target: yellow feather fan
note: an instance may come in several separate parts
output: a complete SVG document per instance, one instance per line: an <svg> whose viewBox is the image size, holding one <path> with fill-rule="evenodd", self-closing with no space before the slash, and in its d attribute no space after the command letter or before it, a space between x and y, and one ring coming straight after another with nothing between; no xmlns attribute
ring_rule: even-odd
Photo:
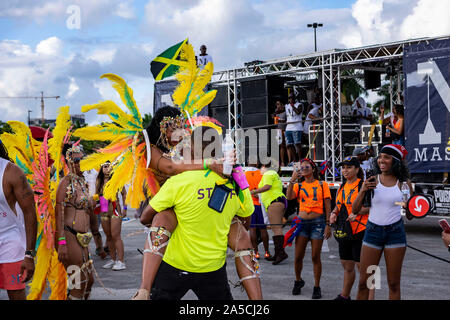
<svg viewBox="0 0 450 320"><path fill-rule="evenodd" d="M54 165L57 173L59 173L63 165L61 161L63 145L64 145L64 139L66 136L72 125L69 112L70 106L65 106L60 108L56 121L55 127L52 132L53 137L49 139L49 148L48 152L50 156L54 161ZM56 174L57 181L59 184L59 174Z"/></svg>
<svg viewBox="0 0 450 320"><path fill-rule="evenodd" d="M125 112L112 101L105 101L90 105L83 106L81 111L86 112L96 109L98 114L108 115L112 122L94 126L90 126L76 130L73 135L86 140L97 140L110 142L107 146L98 150L81 161L80 166L83 171L98 167L105 162L109 160L112 164L113 176L104 187L104 198L111 200L116 200L118 192L122 190L126 184L130 184L132 192L127 193L126 204L134 208L139 207L140 201L145 199L143 186L146 185L151 194L155 194L159 188L159 184L151 171L146 169L147 164L146 157L145 138L143 134L142 119L134 98L132 90L121 77L113 74L105 74L100 77L110 80L114 89L118 92L129 113Z"/></svg>
<svg viewBox="0 0 450 320"><path fill-rule="evenodd" d="M196 63L194 50L191 44L184 44L182 48L180 58L187 62L185 66L181 67L179 72L175 76L179 83L179 84L172 96L174 103L179 107L183 114L188 114L188 117L192 117L203 109L208 104L213 100L218 90L212 90L205 93L203 90L210 80L213 73L213 65L211 62L202 68L198 68Z"/></svg>

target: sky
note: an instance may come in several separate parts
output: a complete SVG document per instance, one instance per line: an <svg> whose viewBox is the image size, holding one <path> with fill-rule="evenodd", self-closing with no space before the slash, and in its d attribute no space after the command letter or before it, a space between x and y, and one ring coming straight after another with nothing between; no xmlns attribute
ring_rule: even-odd
<svg viewBox="0 0 450 320"><path fill-rule="evenodd" d="M450 35L450 0L323 0L319 1L301 0L121 0L61 0L57 1L35 0L1 0L0 5L0 97L40 96L42 90L45 96L60 96L60 99L45 99L45 118L56 118L59 107L69 105L71 114L81 114L81 106L111 99L123 107L118 95L112 88L109 81L99 78L103 73L114 73L125 79L134 92L135 100L142 114L152 113L154 80L149 69L150 62L165 49L187 38L198 54L201 45L205 44L213 58L215 71L241 67L248 61L276 59L291 55L306 54L314 51L313 30L305 25L314 22L324 23L324 27L317 29L317 51L339 48L350 48L423 37ZM32 118L41 117L40 99L0 99L0 121L18 120L26 123L29 109ZM106 119L92 111L86 114L87 123L94 124Z"/></svg>

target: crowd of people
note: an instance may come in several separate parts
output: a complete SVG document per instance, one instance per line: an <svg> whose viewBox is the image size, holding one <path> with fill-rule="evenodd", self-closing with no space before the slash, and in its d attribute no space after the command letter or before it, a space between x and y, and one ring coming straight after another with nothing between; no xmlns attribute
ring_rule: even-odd
<svg viewBox="0 0 450 320"><path fill-rule="evenodd" d="M307 244L311 244L311 257L314 273L312 299L320 299L322 295L320 284L322 273L321 251L323 242L333 236L338 244L343 273L343 286L335 300L350 300L352 287L359 274L356 299L374 299L374 290L367 283L369 266L378 265L382 255L385 256L390 299L400 299L401 270L407 242L401 213L403 200L402 188L405 183L413 194L405 159L407 152L402 145L403 109L396 105L389 129L394 136L394 143L384 145L376 156L370 147L356 149L339 164L343 177L334 206L329 186L320 174L317 164L311 159L302 157L302 134L323 117L323 109L317 96L303 122L304 107L291 94L286 105L278 100L276 114L280 122L281 144L286 143L286 154L293 171L286 192L278 173L285 160L251 164L244 172L235 167L230 175L224 174L224 164L236 164L234 155L221 159L217 153L206 154L212 136L219 140L220 133L213 124L202 118L199 126L189 114L185 117L178 107L163 107L156 111L150 124L141 131L129 131L106 147L87 156L80 142L68 143L69 130L63 134L64 142L54 158L62 160L42 169L36 163L32 166L49 185L52 179L57 180L54 217L43 218L52 204L43 207L40 201L37 215L35 201L49 190L31 186L29 176L37 173L23 171L9 156L5 145L0 139L0 176L3 182L0 186L0 288L7 290L10 299L26 299L25 283L31 279L35 271L34 261L41 237L37 235L38 222L45 221L44 234L53 245L57 260L68 273L58 280L66 283L69 270L75 266L80 280L75 287L68 284L66 298L72 300L88 299L94 282L94 266L89 251L89 242L94 238L97 255L108 261L101 267L118 271L126 270L123 239L121 235L122 221L127 215L129 202L140 206L139 220L147 229L143 254L141 284L131 300L179 300L191 289L199 299L232 300L226 268L227 247L234 251L234 264L240 280L236 283L244 288L250 301L263 299L258 261L263 258L277 266L287 259L286 246L295 245L292 295L300 295L305 283L302 273ZM364 124L374 120L362 99L356 99L355 116ZM298 208L291 229L283 232L288 201L297 201ZM138 111L117 121L120 111L113 109L111 126L129 124ZM96 163L98 170L82 171L82 164L87 158ZM204 65L212 62L204 46L198 61ZM263 243L264 255L259 253L259 237ZM273 256L270 249L269 227L273 242ZM443 234L444 243L448 246L449 238ZM103 241L99 228L100 224L105 236ZM100 129L104 130L109 124L102 124ZM111 76L117 85L121 81Z"/></svg>

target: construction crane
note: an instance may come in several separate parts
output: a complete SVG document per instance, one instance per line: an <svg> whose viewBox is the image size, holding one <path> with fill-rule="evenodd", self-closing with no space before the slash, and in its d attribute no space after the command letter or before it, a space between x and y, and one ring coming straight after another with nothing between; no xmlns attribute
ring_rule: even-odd
<svg viewBox="0 0 450 320"><path fill-rule="evenodd" d="M41 92L41 96L32 96L14 97L0 97L2 99L40 99L41 103L41 110L42 124L46 123L45 122L44 111L45 108L44 103L44 99L48 99L53 98L57 99L61 97L59 96L44 96L44 94L42 90Z"/></svg>

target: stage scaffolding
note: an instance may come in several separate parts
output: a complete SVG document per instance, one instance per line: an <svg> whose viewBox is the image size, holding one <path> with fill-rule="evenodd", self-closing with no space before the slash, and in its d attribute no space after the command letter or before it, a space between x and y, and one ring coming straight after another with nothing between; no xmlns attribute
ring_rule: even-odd
<svg viewBox="0 0 450 320"><path fill-rule="evenodd" d="M450 35L440 37L415 39L348 49L336 49L303 55L292 56L268 61L254 65L214 72L211 82L212 86L226 86L228 93L228 128L234 131L242 130L239 112L241 104L239 99L240 81L262 75L294 76L299 80L306 80L318 78L321 82L324 111L323 127L324 131L324 154L330 166L325 176L327 181L336 182L341 181L341 176L335 174L337 165L343 159L343 145L341 127L341 76L343 71L353 69L368 70L386 72L386 66L390 63L395 66L395 73L390 76L391 111L393 103L400 103L400 99L403 89L403 83L402 60L404 47L415 44L428 44L435 40L449 38ZM243 141L238 134L234 141L236 147L238 159L242 159L240 152Z"/></svg>

